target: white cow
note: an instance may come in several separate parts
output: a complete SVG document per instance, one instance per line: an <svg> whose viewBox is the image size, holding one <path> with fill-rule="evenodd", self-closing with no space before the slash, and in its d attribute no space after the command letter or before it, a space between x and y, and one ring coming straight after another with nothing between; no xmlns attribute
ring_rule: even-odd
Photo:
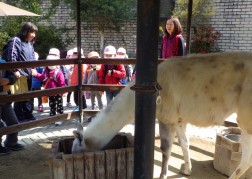
<svg viewBox="0 0 252 179"><path fill-rule="evenodd" d="M215 125L223 125L225 119L233 113L237 113L237 119L239 126L242 130L241 140L242 150L242 156L240 164L230 178L231 179L239 178L252 164L252 53L240 52L235 52L231 53L215 53L203 55L193 55L185 57L179 57L167 60L158 66L158 81L162 88L160 93L162 100L161 104L157 105L156 116L159 122L162 156L162 170L160 176L161 179L167 177L168 162L171 152L172 145L174 141L176 131L182 148L185 162L182 167L181 172L187 175L191 175L191 165L189 153L189 143L185 130L188 123L201 127ZM133 121L134 117L134 113L135 97L134 92L129 88L135 83L133 82L124 88L116 98L105 110L101 111L87 127L85 131L80 127L79 130L74 132L76 136L72 149L73 153L83 151L90 151L99 150L109 142L118 132L122 128Z"/></svg>

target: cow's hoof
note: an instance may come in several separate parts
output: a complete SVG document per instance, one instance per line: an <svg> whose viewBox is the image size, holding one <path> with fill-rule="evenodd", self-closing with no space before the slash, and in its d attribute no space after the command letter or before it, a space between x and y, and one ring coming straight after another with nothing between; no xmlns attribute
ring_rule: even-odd
<svg viewBox="0 0 252 179"><path fill-rule="evenodd" d="M168 176L164 174L160 174L160 175L159 179L167 179L168 177Z"/></svg>
<svg viewBox="0 0 252 179"><path fill-rule="evenodd" d="M190 166L189 168L187 164L187 166L184 164L182 164L180 169L180 173L184 175L190 176L191 175L191 171Z"/></svg>

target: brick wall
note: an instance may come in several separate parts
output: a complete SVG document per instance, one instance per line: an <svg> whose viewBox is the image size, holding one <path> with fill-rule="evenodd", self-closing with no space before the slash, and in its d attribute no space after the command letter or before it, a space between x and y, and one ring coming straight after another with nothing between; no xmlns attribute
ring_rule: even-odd
<svg viewBox="0 0 252 179"><path fill-rule="evenodd" d="M221 51L252 51L252 0L214 0L216 7L216 14L212 17L211 23L215 29L221 33L221 36L217 44ZM121 29L120 34L112 30L106 30L104 35L105 39L105 45L109 44L113 45L117 48L121 46L125 47L130 57L135 57L136 39L136 20L132 20L131 22L125 22ZM82 22L82 46L86 55L90 50L95 50L99 51L100 36L98 31L97 24L90 22ZM74 42L68 45L68 48L72 48L76 46L77 42L76 33L76 23L70 19L70 11L66 4L61 4L57 10L56 15L50 18L55 26L65 26L71 28L70 36L74 39ZM161 18L165 18L165 11L163 7L167 7L168 5L167 1L163 1L161 0L161 4L163 3L161 10ZM48 6L51 6L48 0L44 0L42 6L46 11ZM186 31L184 31L184 35L186 38ZM43 23L48 24L48 21Z"/></svg>
<svg viewBox="0 0 252 179"><path fill-rule="evenodd" d="M105 46L110 44L115 46L117 48L122 47L126 48L127 52L130 57L135 57L136 39L136 19L128 22L124 22L119 33L113 30L105 30L104 37ZM93 22L82 22L81 29L81 45L86 56L88 52L95 50L99 52L100 35L98 29L97 24ZM61 4L57 9L56 14L50 18L52 22L56 27L60 27L64 26L72 29L69 34L74 41L70 44L68 44L68 49L73 48L77 45L77 35L76 22L72 21L70 15L70 10L66 4ZM48 0L44 0L42 5L43 11L41 11L47 13L49 5L52 6ZM48 20L43 22L43 24L49 24Z"/></svg>
<svg viewBox="0 0 252 179"><path fill-rule="evenodd" d="M221 37L218 41L218 47L223 51L252 51L252 0L214 0L216 5L217 11L215 15L212 19L212 23L215 29L221 33Z"/></svg>

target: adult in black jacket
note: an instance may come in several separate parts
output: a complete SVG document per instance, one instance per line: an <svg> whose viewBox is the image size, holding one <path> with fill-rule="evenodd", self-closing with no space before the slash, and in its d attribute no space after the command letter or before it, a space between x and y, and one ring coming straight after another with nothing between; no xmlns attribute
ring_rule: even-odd
<svg viewBox="0 0 252 179"><path fill-rule="evenodd" d="M7 61L9 62L22 61L34 61L35 59L34 49L33 45L35 42L36 35L38 30L37 26L30 22L26 22L22 27L19 33L17 33L16 37L13 37L8 44L8 57ZM33 109L32 100L27 100L29 101L23 101L15 102L14 105L14 110L17 116L19 121L33 120L37 119L32 115ZM27 79L28 89L31 90L32 78L31 72L31 68L23 68L21 69L16 69L15 68L14 73L17 78L20 78L20 76L26 76Z"/></svg>
<svg viewBox="0 0 252 179"><path fill-rule="evenodd" d="M6 103L8 104L0 104L0 119L3 121L0 121L0 128L3 127L4 127L4 123L8 126L14 125L19 123L16 115L12 107L11 103ZM18 133L16 132L14 133L9 134L6 136L6 140L4 142L5 147L2 146L2 136L0 136L0 155L4 155L10 153L10 150L20 150L24 148L24 146L18 143L17 144L18 138ZM0 70L0 96L7 95L8 95L9 87L9 85L13 85L16 81L17 78L16 77L13 72L14 71L8 70Z"/></svg>

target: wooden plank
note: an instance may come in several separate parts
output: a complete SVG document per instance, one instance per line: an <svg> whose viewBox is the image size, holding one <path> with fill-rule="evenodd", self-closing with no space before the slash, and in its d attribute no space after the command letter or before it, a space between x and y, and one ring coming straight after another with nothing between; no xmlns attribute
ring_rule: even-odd
<svg viewBox="0 0 252 179"><path fill-rule="evenodd" d="M43 132L39 132L35 134L41 139L39 140L43 140L48 138Z"/></svg>
<svg viewBox="0 0 252 179"><path fill-rule="evenodd" d="M127 172L126 170L127 174L127 179L133 179L134 163L134 148L126 148L126 152L127 168Z"/></svg>
<svg viewBox="0 0 252 179"><path fill-rule="evenodd" d="M33 144L35 142L29 138L23 138L22 141L28 145Z"/></svg>
<svg viewBox="0 0 252 179"><path fill-rule="evenodd" d="M79 154L75 154L73 155L74 163L74 175L76 179L84 179L84 158L83 153L77 153Z"/></svg>
<svg viewBox="0 0 252 179"><path fill-rule="evenodd" d="M54 131L52 132L55 136L59 137L63 137L65 135L59 131Z"/></svg>
<svg viewBox="0 0 252 179"><path fill-rule="evenodd" d="M106 178L109 179L116 179L116 163L115 150L107 150L105 151L106 163Z"/></svg>
<svg viewBox="0 0 252 179"><path fill-rule="evenodd" d="M53 156L55 155L51 154L50 154L48 158L49 172L50 178L53 179L54 179L53 170L53 163L54 157Z"/></svg>
<svg viewBox="0 0 252 179"><path fill-rule="evenodd" d="M116 153L116 170L117 170L116 174L117 174L116 178L121 179L126 179L126 168L127 164L126 159L126 152L125 148L121 148L123 149L117 149L115 153Z"/></svg>
<svg viewBox="0 0 252 179"><path fill-rule="evenodd" d="M37 133L33 134L30 134L26 136L28 137L35 142L37 142L41 140L36 134Z"/></svg>
<svg viewBox="0 0 252 179"><path fill-rule="evenodd" d="M103 151L98 151L100 152L95 152L95 179L105 179L106 175L105 174L105 152Z"/></svg>
<svg viewBox="0 0 252 179"><path fill-rule="evenodd" d="M67 154L69 155L63 155L62 158L65 162L65 166L66 172L65 170L66 175L66 179L74 179L74 162L73 155L71 154Z"/></svg>
<svg viewBox="0 0 252 179"><path fill-rule="evenodd" d="M42 118L38 120L31 121L23 123L17 124L3 128L0 129L0 135L4 135L28 129L33 128L38 126L42 126L48 124L53 123L57 121L61 121L66 120L73 119L77 117L78 117L78 112L70 112L72 113L64 114L57 114L57 115L44 118Z"/></svg>
<svg viewBox="0 0 252 179"><path fill-rule="evenodd" d="M64 160L60 159L54 159L53 162L53 175L54 179L66 179L65 170L65 164Z"/></svg>
<svg viewBox="0 0 252 179"><path fill-rule="evenodd" d="M20 140L18 140L18 143L23 145L26 146L27 145L24 141Z"/></svg>
<svg viewBox="0 0 252 179"><path fill-rule="evenodd" d="M65 129L63 129L59 131L63 134L65 135L63 136L73 136L73 135L72 131ZM64 128L65 128L65 126L61 126Z"/></svg>
<svg viewBox="0 0 252 179"><path fill-rule="evenodd" d="M48 138L56 136L51 132L46 131L48 132L44 133Z"/></svg>
<svg viewBox="0 0 252 179"><path fill-rule="evenodd" d="M91 179L91 178L95 179L95 173L94 169L95 171L94 162L94 152L88 152L84 153L84 163L85 163L84 167L85 179Z"/></svg>
<svg viewBox="0 0 252 179"><path fill-rule="evenodd" d="M71 151L72 145L74 138L75 137L70 137L72 138L66 138L62 140L60 140L59 145L59 149L60 151L66 153L64 154L69 154L73 153Z"/></svg>

